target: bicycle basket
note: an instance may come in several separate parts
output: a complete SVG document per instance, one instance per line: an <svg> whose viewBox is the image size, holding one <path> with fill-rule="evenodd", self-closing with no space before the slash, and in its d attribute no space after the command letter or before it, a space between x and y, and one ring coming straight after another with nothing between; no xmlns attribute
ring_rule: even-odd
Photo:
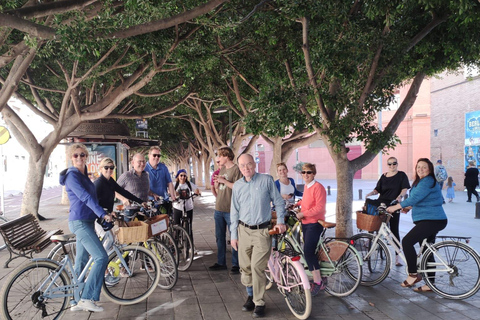
<svg viewBox="0 0 480 320"><path fill-rule="evenodd" d="M346 251L349 245L348 243L341 241L336 240L338 241L332 241L325 244L325 248L327 252L325 252L324 248L321 248L318 253L318 257L320 261L330 261L328 258L329 256L332 261L338 261L343 255Z"/></svg>
<svg viewBox="0 0 480 320"><path fill-rule="evenodd" d="M369 232L378 231L381 225L385 220L386 219L386 215L371 215L364 213L361 211L356 211L356 216L357 228L361 230L367 231Z"/></svg>

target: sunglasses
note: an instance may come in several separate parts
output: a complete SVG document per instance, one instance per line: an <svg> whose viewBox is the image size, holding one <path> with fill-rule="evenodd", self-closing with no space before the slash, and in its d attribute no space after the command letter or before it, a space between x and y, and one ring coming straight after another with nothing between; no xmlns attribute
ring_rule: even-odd
<svg viewBox="0 0 480 320"><path fill-rule="evenodd" d="M84 153L80 153L82 154L73 154L74 159L75 158L78 158L80 156L82 158L86 157L86 154Z"/></svg>
<svg viewBox="0 0 480 320"><path fill-rule="evenodd" d="M314 172L310 171L301 171L302 174L311 174Z"/></svg>
<svg viewBox="0 0 480 320"><path fill-rule="evenodd" d="M393 163L388 163L388 166L394 166L398 164L397 162L391 162Z"/></svg>
<svg viewBox="0 0 480 320"><path fill-rule="evenodd" d="M115 168L115 166L104 166L103 168L106 170L111 169L109 170L114 170Z"/></svg>
<svg viewBox="0 0 480 320"><path fill-rule="evenodd" d="M153 157L157 157L160 158L160 154L152 154Z"/></svg>
<svg viewBox="0 0 480 320"><path fill-rule="evenodd" d="M185 175L180 175L180 177L188 177Z"/></svg>

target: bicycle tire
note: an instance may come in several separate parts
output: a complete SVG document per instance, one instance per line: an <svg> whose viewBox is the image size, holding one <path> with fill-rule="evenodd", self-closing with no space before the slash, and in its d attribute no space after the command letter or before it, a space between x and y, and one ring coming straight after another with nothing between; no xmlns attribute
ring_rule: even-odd
<svg viewBox="0 0 480 320"><path fill-rule="evenodd" d="M442 241L432 245L433 250L445 260L448 265L454 269L452 273L444 272L422 272L423 278L426 283L434 292L443 297L456 300L465 299L472 296L477 293L480 288L480 257L473 248L464 243L452 241ZM433 265L429 260L435 257L431 249L427 249L422 257L420 266L421 270L426 270ZM437 262L433 267L435 268L444 269L445 267Z"/></svg>
<svg viewBox="0 0 480 320"><path fill-rule="evenodd" d="M289 287L293 285L290 291L288 290L279 290L282 294L291 312L299 319L307 319L310 315L312 307L312 298L310 288L305 285L306 281L308 284L308 278L300 262L296 264L288 257L282 257L282 270L283 274L280 279L281 285ZM304 275L302 279L302 271Z"/></svg>
<svg viewBox="0 0 480 320"><path fill-rule="evenodd" d="M158 285L161 289L168 290L173 288L177 282L178 278L178 271L177 266L172 254L167 247L161 242L154 239L148 240L148 246L150 250L154 253L158 260L160 264L160 273L161 277Z"/></svg>
<svg viewBox="0 0 480 320"><path fill-rule="evenodd" d="M52 275L58 267L57 263L46 261L33 261L22 265L9 275L4 284L0 296L0 300L2 304L1 313L1 318L9 320L29 320L34 319L51 320L60 319L63 315L64 310L68 307L69 297L47 298L42 303L41 298L43 298L42 293L38 291L39 285ZM66 272L62 272L55 282L55 286L62 287L70 284L70 279ZM42 307L43 307L49 316L42 317ZM36 301L37 307L33 302ZM48 285L50 281L45 282Z"/></svg>
<svg viewBox="0 0 480 320"><path fill-rule="evenodd" d="M167 247L172 254L175 260L176 265L178 268L179 258L179 253L178 248L172 235L168 232L164 232L159 235L155 236L154 239L158 240L167 246Z"/></svg>
<svg viewBox="0 0 480 320"><path fill-rule="evenodd" d="M373 286L382 282L389 274L391 266L391 256L388 247L382 239L378 239L375 250L366 258L367 254L371 251L374 239L374 235L367 233L361 233L355 235L351 238L354 242L354 247L361 255L363 260L362 271L362 278L360 284L364 286Z"/></svg>
<svg viewBox="0 0 480 320"><path fill-rule="evenodd" d="M173 225L172 228L173 232L173 236L179 252L178 269L180 271L185 271L189 269L193 262L194 252L193 244L192 240L187 231L183 228L177 225Z"/></svg>
<svg viewBox="0 0 480 320"><path fill-rule="evenodd" d="M334 272L327 276L321 275L326 279L325 283L326 287L325 290L331 295L339 297L344 297L353 293L359 287L362 277L362 264L359 253L354 250L352 246L348 245L347 249L339 259L332 262L334 265ZM322 262L325 263L331 263L329 262Z"/></svg>
<svg viewBox="0 0 480 320"><path fill-rule="evenodd" d="M107 270L109 274L115 277L120 277L120 281L113 286L108 287L104 281L103 286L103 294L110 300L121 305L131 305L142 301L149 297L155 290L160 280L160 265L158 260L151 251L143 247L134 245L130 245L125 247L121 248L122 256L128 256L128 260L127 265L123 264L115 252L109 256ZM133 273L129 274L121 273L126 270L126 266Z"/></svg>
<svg viewBox="0 0 480 320"><path fill-rule="evenodd" d="M59 262L63 259L65 255L62 248L62 244L58 242L50 251L47 256L47 259L53 260ZM74 264L76 255L76 240L70 240L65 243L65 248L72 262L72 264Z"/></svg>

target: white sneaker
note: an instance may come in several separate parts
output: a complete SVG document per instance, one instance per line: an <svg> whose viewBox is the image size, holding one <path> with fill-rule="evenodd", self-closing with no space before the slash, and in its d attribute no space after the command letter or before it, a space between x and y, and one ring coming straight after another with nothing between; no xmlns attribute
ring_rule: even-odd
<svg viewBox="0 0 480 320"><path fill-rule="evenodd" d="M120 280L120 277L115 277L111 275L107 275L106 277L105 275L105 284L109 287L115 286Z"/></svg>
<svg viewBox="0 0 480 320"><path fill-rule="evenodd" d="M104 311L103 307L98 306L93 300L89 300L81 299L78 303L76 307L81 309L81 310L93 312L102 312Z"/></svg>
<svg viewBox="0 0 480 320"><path fill-rule="evenodd" d="M77 303L73 300L70 303L70 310L73 312L80 311L84 310L80 307L79 307Z"/></svg>

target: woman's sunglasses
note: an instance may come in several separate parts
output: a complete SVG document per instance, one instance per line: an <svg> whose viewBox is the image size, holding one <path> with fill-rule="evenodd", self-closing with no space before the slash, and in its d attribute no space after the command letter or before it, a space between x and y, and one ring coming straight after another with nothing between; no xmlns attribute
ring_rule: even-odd
<svg viewBox="0 0 480 320"><path fill-rule="evenodd" d="M106 166L102 167L106 170L110 170L108 169L113 170L115 169L115 166Z"/></svg>
<svg viewBox="0 0 480 320"><path fill-rule="evenodd" d="M74 159L75 158L78 158L80 156L82 158L86 157L86 154L84 153L80 153L82 154L73 154Z"/></svg>
<svg viewBox="0 0 480 320"><path fill-rule="evenodd" d="M301 171L302 174L311 174L314 172L310 171Z"/></svg>

